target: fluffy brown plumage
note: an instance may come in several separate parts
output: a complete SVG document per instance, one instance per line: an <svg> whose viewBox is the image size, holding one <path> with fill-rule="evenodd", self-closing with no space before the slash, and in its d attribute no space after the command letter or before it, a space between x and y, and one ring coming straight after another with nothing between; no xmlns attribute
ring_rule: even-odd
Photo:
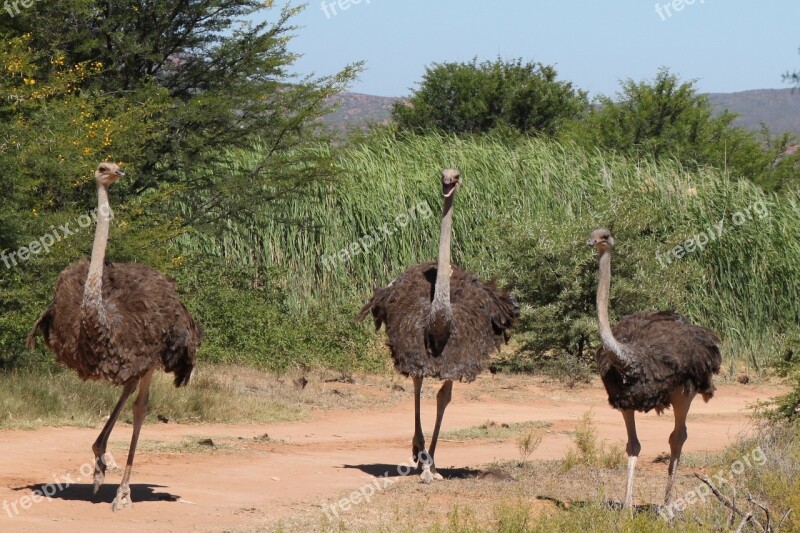
<svg viewBox="0 0 800 533"><path fill-rule="evenodd" d="M57 361L76 371L85 380L106 380L118 385L142 376L151 368L158 367L175 374L174 386L182 386L188 383L195 361L195 355L201 339L201 330L178 298L174 282L147 265L106 263L103 273L103 299L111 328L110 339L89 334L82 324L81 306L89 265L87 259L68 266L60 275L56 285L53 302L36 322L27 339L28 349L34 349L36 333L41 333L45 343L55 354Z"/></svg>
<svg viewBox="0 0 800 533"><path fill-rule="evenodd" d="M122 409L130 396L138 387L138 393L133 406L133 430L126 467L112 506L113 510L130 508L132 504L129 482L138 439L148 409L149 389L154 371L159 368L175 374L175 386L185 385L190 378L201 337L201 331L177 296L174 283L151 267L139 264L115 264L104 261L112 213L108 197L108 188L124 175L117 164L102 161L94 172L98 196L97 223L90 261L81 261L70 266L61 273L57 282L53 302L35 323L27 339L28 348L34 349L36 335L41 333L47 346L54 351L59 362L77 371L83 379L106 380L123 387L122 394L92 448L95 456L94 490L95 494L104 481L108 438Z"/></svg>
<svg viewBox="0 0 800 533"><path fill-rule="evenodd" d="M412 266L385 288L376 288L373 297L362 309L358 318L362 320L371 312L377 329L385 324L394 365L398 372L411 377L429 377L445 380L471 382L484 369L491 353L508 340L509 331L519 316L519 309L514 297L496 288L493 283L484 283L474 276L456 267L452 268L451 284L452 326L448 339L443 344L428 327L438 264L430 262Z"/></svg>
<svg viewBox="0 0 800 533"><path fill-rule="evenodd" d="M683 317L671 311L656 312L642 312L623 317L612 328L613 336L635 355L636 363L621 371L612 364L608 348L602 346L597 350L596 358L601 377L609 397L609 402L615 409L629 409L646 412L655 409L659 414L670 406L670 398L675 389L682 389L687 397L698 392L706 402L714 395L713 375L719 372L721 364L720 341L714 332L707 328L693 324Z"/></svg>
<svg viewBox="0 0 800 533"><path fill-rule="evenodd" d="M410 267L387 287L375 289L372 299L365 304L358 317L361 321L371 312L377 329L385 324L395 368L401 373L413 379L415 399L415 432L412 442L412 459L422 465L422 481L427 483L443 477L435 471L434 455L445 409L451 400L453 381L471 382L485 366L492 351L508 340L508 331L519 316L518 306L512 296L497 289L493 283L486 284L450 263L453 210L455 194L462 182L459 169L450 168L442 171L440 178L444 202L440 233L438 259L436 263L424 263ZM437 416L430 447L426 450L420 415L420 401L422 382L426 376L444 381L437 395Z"/></svg>
<svg viewBox="0 0 800 533"><path fill-rule="evenodd" d="M665 506L670 504L681 452L688 435L686 421L692 401L698 393L707 401L714 395L713 375L719 372L721 364L720 341L713 331L690 323L687 319L671 311L637 313L620 319L614 327L610 327L608 309L611 280L611 254L615 241L609 230L601 227L591 233L587 243L599 252L599 279L596 299L598 323L602 344L596 355L598 367L612 406L620 411L624 419L628 436L626 451L628 458L628 478L624 503L625 508L632 506L634 472L641 446L636 434L635 412L655 409L659 414L669 407L673 408L675 427L669 438L670 458L665 496Z"/></svg>

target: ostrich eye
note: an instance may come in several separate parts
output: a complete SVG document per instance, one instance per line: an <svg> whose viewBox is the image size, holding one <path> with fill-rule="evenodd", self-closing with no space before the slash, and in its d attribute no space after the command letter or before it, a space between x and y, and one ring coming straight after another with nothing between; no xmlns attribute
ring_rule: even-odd
<svg viewBox="0 0 800 533"><path fill-rule="evenodd" d="M99 167L99 170L102 171L107 171L108 169L107 167L103 166Z"/></svg>

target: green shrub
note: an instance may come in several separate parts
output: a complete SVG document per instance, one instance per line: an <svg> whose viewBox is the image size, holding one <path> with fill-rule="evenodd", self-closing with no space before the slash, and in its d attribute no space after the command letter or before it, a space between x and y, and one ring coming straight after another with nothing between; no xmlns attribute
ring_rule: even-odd
<svg viewBox="0 0 800 533"><path fill-rule="evenodd" d="M626 460L623 450L616 444L609 445L598 439L596 428L593 422L591 412L585 412L577 426L574 440L576 446L567 451L562 466L565 471L578 466L589 466L607 468L618 468L624 465Z"/></svg>

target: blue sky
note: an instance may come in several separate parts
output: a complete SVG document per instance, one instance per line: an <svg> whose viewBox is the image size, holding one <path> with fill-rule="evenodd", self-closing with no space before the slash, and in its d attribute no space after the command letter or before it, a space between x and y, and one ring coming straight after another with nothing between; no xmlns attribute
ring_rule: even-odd
<svg viewBox="0 0 800 533"><path fill-rule="evenodd" d="M667 66L683 79L696 79L702 92L731 92L751 89L788 87L780 81L782 72L800 68L800 0L693 0L659 0L498 0L494 2L465 0L363 0L343 10L349 0L324 0L313 0L294 21L299 27L289 49L304 55L295 65L297 73L332 74L348 63L365 59L367 68L352 91L387 96L407 95L420 78L426 66L434 62L520 57L556 66L560 76L595 95L616 93L619 80L630 77L636 80L653 77L660 66ZM683 9L675 12L672 3L684 2Z"/></svg>

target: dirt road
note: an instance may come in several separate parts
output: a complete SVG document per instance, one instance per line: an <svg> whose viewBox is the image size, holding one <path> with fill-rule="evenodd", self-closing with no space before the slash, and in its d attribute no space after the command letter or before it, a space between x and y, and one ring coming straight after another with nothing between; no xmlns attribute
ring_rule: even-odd
<svg viewBox="0 0 800 533"><path fill-rule="evenodd" d="M413 424L413 402L410 383L401 403L379 411L320 411L307 421L273 425L190 425L149 423L144 427L132 479L133 510L113 513L110 507L122 469L113 469L96 499L91 492L90 449L99 429L63 428L0 432L0 531L110 531L210 531L251 529L300 512L318 512L326 502L372 482L377 474L396 475L398 465L408 462ZM591 409L600 437L624 444L625 434L621 416L608 406L600 383L569 390L560 385L533 378L486 375L471 385L455 385L453 400L445 416L444 430L474 427L490 420L500 423L538 421L551 423L532 460L561 458L571 445L571 434L583 413ZM697 399L689 416L689 438L684 451L719 450L748 429L751 404L783 392L782 388L765 385L722 384L710 404ZM440 442L436 462L441 467L475 467L497 460L519 459L519 453L514 438L503 441L469 440ZM668 450L667 438L672 428L672 414L659 417L652 413L637 418L643 463ZM117 462L124 465L131 425L119 423L109 444ZM423 427L429 436L435 414L434 390L428 387L423 404ZM45 488L54 495L37 503L29 499L33 490ZM203 439L212 439L215 445L199 444Z"/></svg>

